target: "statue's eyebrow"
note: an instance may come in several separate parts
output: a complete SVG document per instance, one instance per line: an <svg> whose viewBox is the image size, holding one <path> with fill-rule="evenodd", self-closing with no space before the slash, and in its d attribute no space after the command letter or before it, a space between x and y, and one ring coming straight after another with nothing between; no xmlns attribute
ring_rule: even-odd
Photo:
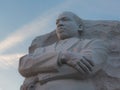
<svg viewBox="0 0 120 90"><path fill-rule="evenodd" d="M68 19L68 17L62 17L58 19L56 19L56 23L60 21L61 20Z"/></svg>

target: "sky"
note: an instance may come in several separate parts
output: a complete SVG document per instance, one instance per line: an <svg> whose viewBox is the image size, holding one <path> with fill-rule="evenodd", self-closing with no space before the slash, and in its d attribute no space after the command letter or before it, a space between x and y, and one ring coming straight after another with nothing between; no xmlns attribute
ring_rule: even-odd
<svg viewBox="0 0 120 90"><path fill-rule="evenodd" d="M0 90L19 90L20 86L23 82L24 78L19 74L18 70L19 58L24 55L28 53L28 48L35 37L41 35L48 33L52 31L56 28L55 24L57 16L62 12L65 11L70 11L76 14L82 18L82 19L93 20L116 20L120 21L120 0L0 0Z"/></svg>

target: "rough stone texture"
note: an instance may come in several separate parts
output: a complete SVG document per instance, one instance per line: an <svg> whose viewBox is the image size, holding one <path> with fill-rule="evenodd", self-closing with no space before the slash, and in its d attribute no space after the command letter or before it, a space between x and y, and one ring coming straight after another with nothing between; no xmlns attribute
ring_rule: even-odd
<svg viewBox="0 0 120 90"><path fill-rule="evenodd" d="M114 38L115 39L119 40L120 38L120 22L118 21L109 21L105 20L107 21L103 20L105 21L99 20L97 21L83 20L84 29L84 33L82 34L81 38L89 38L87 39L94 38L98 38L112 40L112 42ZM57 37L54 29L53 32L48 33L48 34L36 37L32 42L31 47L30 45L29 51L30 53L34 52L34 49L38 47L41 47L46 46L52 44L59 39Z"/></svg>
<svg viewBox="0 0 120 90"><path fill-rule="evenodd" d="M32 42L31 46L29 48L29 53L33 53L36 48L46 46L52 44L56 41L58 40L57 36L54 30L53 32L49 33L48 34L36 37Z"/></svg>
<svg viewBox="0 0 120 90"><path fill-rule="evenodd" d="M108 21L102 20L104 21L100 20L96 21L88 20L83 20L84 26L84 32L81 37L82 38L89 38L87 39L94 38L103 39L108 41L109 45L109 50L110 50L109 54L109 58L107 62L107 65L104 67L104 72L100 73L98 71L98 73L93 80L97 83L95 83L96 85L96 90L120 90L120 85L119 87L120 81L120 22L118 21ZM56 35L55 31L52 32L42 36L39 36L35 39L33 41L29 49L29 53L33 53L36 48L46 46L52 44L56 41L58 40ZM106 73L103 73L106 72L107 72L107 76Z"/></svg>
<svg viewBox="0 0 120 90"><path fill-rule="evenodd" d="M56 20L56 28L57 29L52 32L42 36L40 36L34 39L29 49L29 54L26 55L20 58L19 67L19 71L21 75L25 77L25 80L22 86L21 85L21 90L120 90L120 84L119 86L120 80L120 22L118 21L104 21L100 20L96 21L84 20L80 19L78 16L71 12L64 12L60 14ZM104 40L99 40L102 39Z"/></svg>

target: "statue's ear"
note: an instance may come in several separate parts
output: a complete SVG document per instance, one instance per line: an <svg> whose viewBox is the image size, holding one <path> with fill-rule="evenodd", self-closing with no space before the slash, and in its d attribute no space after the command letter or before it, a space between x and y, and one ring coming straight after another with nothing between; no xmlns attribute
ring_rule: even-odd
<svg viewBox="0 0 120 90"><path fill-rule="evenodd" d="M79 28L80 31L83 30L83 25L81 24L80 23Z"/></svg>
<svg viewBox="0 0 120 90"><path fill-rule="evenodd" d="M82 24L80 24L79 27L78 31L81 32L83 32L83 28L84 29Z"/></svg>

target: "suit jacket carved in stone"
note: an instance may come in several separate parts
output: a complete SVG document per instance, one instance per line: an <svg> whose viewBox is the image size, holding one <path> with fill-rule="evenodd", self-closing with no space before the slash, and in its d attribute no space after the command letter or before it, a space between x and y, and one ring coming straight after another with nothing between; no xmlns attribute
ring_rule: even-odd
<svg viewBox="0 0 120 90"><path fill-rule="evenodd" d="M29 49L29 54L21 58L19 68L21 74L26 77L25 81L24 82L24 86L28 88L30 84L31 87L34 81L35 83L35 90L57 90L65 90L92 90L119 90L120 88L119 84L120 82L120 34L120 22L116 21L84 21L85 30L81 37L88 43L89 41L87 42L86 39L100 39L107 41L109 50L108 56L109 55L107 60L103 60L107 62L106 63L102 68L102 65L96 65L101 67L97 68L100 70L94 74L92 78L87 78L83 80L84 77L80 77L80 74L74 69L68 66L64 66L60 67L57 65L57 61L59 54L55 51L60 51L68 49L68 51L73 52L78 52L81 56L84 50L85 49L81 49L81 42L84 47L82 39L79 44L75 45L73 44L74 47L70 48L70 51L66 45L66 44L69 45L76 42L73 40L74 42L67 44L68 43L64 44L66 46L61 48L60 48L63 41L59 44L53 44L58 40L54 30L53 32L36 38L32 43L32 44ZM36 56L40 54L41 52L43 56L42 58L42 56L37 58ZM33 56L36 57L36 61L32 61ZM100 57L99 59L103 58L105 58L100 55L96 57ZM108 50L103 50L104 53L108 52L106 51ZM91 43L87 46L89 47L92 43ZM97 44L97 46L102 46ZM50 53L49 54L50 51L54 51ZM38 70L40 71L38 75ZM35 73L30 73L33 71ZM31 57L31 59L29 58L27 57ZM87 47L85 50L88 49ZM105 53L103 56L105 55L106 57ZM98 70L93 70L96 71ZM88 87L90 88L85 88ZM20 89L23 90L25 89Z"/></svg>
<svg viewBox="0 0 120 90"><path fill-rule="evenodd" d="M43 85L48 82L50 85L50 86L48 85L47 87L50 87L53 82L56 83L60 82L59 83L54 85L58 88L54 89L52 89L56 87L51 87L51 90L60 90L58 89L59 85L60 85L66 82L68 85L65 84L61 86L65 88L61 90L73 90L73 88L77 88L75 90L82 88L86 90L94 90L94 87L91 80L89 80L90 78L82 76L79 72L69 66L58 66L58 60L60 51L61 52L65 52L67 51L74 55L75 53L75 58L77 58L77 56L80 60L82 57L83 56L93 61L95 64L92 74L94 74L98 71L101 70L105 63L107 59L107 53L108 51L107 46L104 41L98 40L90 40L84 39L86 40L81 40L77 38L72 38L68 39L62 40L47 47L44 47L36 49L34 53L23 57L20 60L20 65L19 69L21 74L27 79L33 76L38 78L39 83L43 84ZM73 85L69 86L69 83L73 82ZM37 73L36 69L40 69L39 70ZM24 83L26 83L31 82L28 80L28 81ZM42 85L38 84L41 85L36 87L42 87ZM61 80L64 80L64 82L59 81ZM72 78L72 81L69 81L71 80ZM84 84L82 83L83 81L84 83ZM44 89L45 88L41 89L44 90ZM35 59L32 59L33 58ZM79 80L80 79L82 80ZM77 82L79 83L76 83Z"/></svg>

